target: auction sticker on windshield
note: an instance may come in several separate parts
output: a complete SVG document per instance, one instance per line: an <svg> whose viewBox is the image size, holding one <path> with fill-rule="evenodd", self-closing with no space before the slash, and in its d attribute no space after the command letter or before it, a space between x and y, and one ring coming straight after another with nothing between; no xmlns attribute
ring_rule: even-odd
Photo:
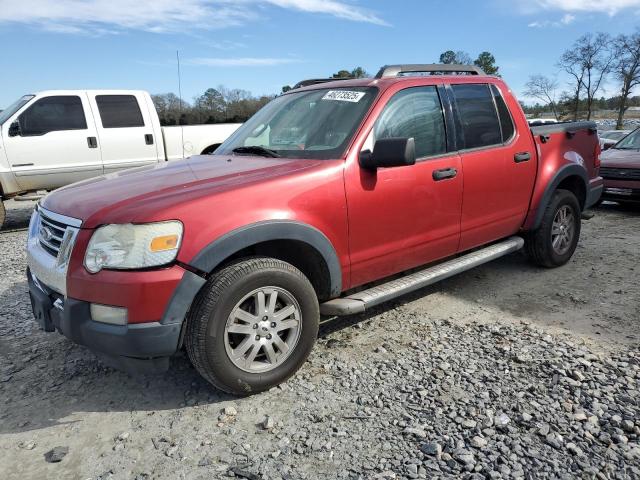
<svg viewBox="0 0 640 480"><path fill-rule="evenodd" d="M353 91L339 90L337 91L328 91L322 98L322 100L331 100L351 102L358 103L367 92Z"/></svg>

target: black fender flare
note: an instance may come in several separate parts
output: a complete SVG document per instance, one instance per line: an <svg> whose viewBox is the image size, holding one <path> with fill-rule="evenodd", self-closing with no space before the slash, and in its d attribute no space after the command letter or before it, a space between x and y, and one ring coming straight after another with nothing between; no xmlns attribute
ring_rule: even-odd
<svg viewBox="0 0 640 480"><path fill-rule="evenodd" d="M295 240L303 242L314 248L323 258L327 266L330 279L330 296L338 296L342 289L342 271L336 251L328 238L318 229L305 223L291 220L269 220L248 225L232 231L220 237L207 245L189 262L189 266L207 274L212 272L228 258L234 254L246 248L263 242L277 240ZM183 321L195 297L207 279L187 270L175 291L164 313L161 323L178 323Z"/></svg>
<svg viewBox="0 0 640 480"><path fill-rule="evenodd" d="M588 196L589 188L589 180L587 171L584 166L577 164L568 164L559 169L547 186L542 196L537 209L531 229L533 230L537 229L540 225L547 206L551 201L553 195L562 181L571 176L578 176L584 182L585 192Z"/></svg>

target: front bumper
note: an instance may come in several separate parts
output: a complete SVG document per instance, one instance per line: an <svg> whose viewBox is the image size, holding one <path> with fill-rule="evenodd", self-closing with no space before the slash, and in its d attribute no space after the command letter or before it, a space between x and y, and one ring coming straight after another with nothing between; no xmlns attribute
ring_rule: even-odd
<svg viewBox="0 0 640 480"><path fill-rule="evenodd" d="M608 200L625 203L640 203L640 181L634 180L628 180L610 179L606 178L602 198Z"/></svg>
<svg viewBox="0 0 640 480"><path fill-rule="evenodd" d="M182 323L163 324L156 322L122 325L112 325L94 321L91 317L89 302L65 297L45 285L27 271L29 290L34 316L43 329L50 332L56 330L75 343L85 346L95 352L110 365L134 373L165 370L168 366L168 358L177 351L180 339Z"/></svg>

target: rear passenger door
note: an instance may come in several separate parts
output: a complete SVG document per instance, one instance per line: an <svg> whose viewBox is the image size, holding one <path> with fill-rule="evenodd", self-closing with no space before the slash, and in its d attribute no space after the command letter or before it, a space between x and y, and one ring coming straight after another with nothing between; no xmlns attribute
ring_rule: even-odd
<svg viewBox="0 0 640 480"><path fill-rule="evenodd" d="M464 187L461 222L460 250L464 251L516 233L524 221L528 209L536 174L536 156L529 131L518 131L500 92L493 84L453 84L449 88L456 117L459 149L464 175Z"/></svg>
<svg viewBox="0 0 640 480"><path fill-rule="evenodd" d="M96 117L96 124L105 173L141 166L158 162L157 142L162 140L155 138L150 114L146 106L145 97L141 94L99 94L91 93L90 97L92 108Z"/></svg>
<svg viewBox="0 0 640 480"><path fill-rule="evenodd" d="M463 181L459 156L450 148L447 140L445 116L440 97L441 90L434 86L415 86L398 91L389 98L370 131L362 150L372 150L376 140L395 137L414 138L417 158L415 165L372 170L364 169L356 162L350 164L345 174L345 186L347 194L351 267L351 287L356 286L454 254L458 248Z"/></svg>

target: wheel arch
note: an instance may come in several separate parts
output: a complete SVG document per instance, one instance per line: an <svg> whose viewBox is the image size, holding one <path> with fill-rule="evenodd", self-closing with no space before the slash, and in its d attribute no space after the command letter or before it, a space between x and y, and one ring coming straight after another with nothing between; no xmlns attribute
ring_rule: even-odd
<svg viewBox="0 0 640 480"><path fill-rule="evenodd" d="M547 186L539 202L531 229L534 230L540 226L546 207L551 201L556 190L563 189L571 191L577 198L582 210L584 210L586 204L589 180L586 169L582 165L574 164L563 166L554 176Z"/></svg>
<svg viewBox="0 0 640 480"><path fill-rule="evenodd" d="M207 245L189 262L189 266L198 271L203 272L204 277L188 270L172 296L161 323L177 323L184 319L195 297L206 281L206 277L217 269L238 259L256 255L267 256L289 262L298 268L309 278L320 300L325 300L339 295L342 289L342 273L338 256L329 239L317 228L301 222L289 220L272 220L257 223L242 227L226 234Z"/></svg>

